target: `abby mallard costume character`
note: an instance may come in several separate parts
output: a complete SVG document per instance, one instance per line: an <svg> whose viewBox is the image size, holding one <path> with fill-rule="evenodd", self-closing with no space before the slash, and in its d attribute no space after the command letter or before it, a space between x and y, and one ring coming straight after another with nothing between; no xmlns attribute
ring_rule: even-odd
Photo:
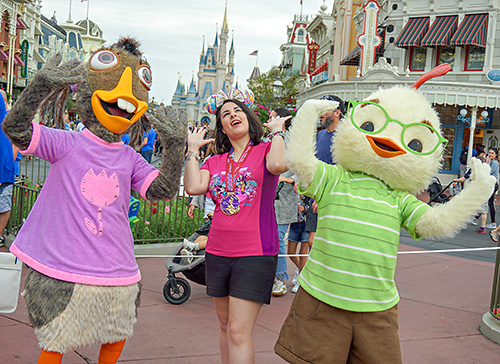
<svg viewBox="0 0 500 364"><path fill-rule="evenodd" d="M332 109L332 102L315 100L307 101L299 111L291 127L287 149L289 166L299 176L299 192L312 197L318 202L318 226L310 256L299 278L301 287L295 298L288 316L281 330L275 351L290 363L336 364L341 363L367 363L374 364L401 363L397 307L399 297L394 278L401 226L414 238L445 238L453 236L463 227L492 193L495 183L488 166L475 159L471 162L472 173L470 186L447 203L431 207L413 196L427 188L442 162L442 154L446 141L443 137L438 116L424 96L415 89L427 79L447 72L449 65L443 65L420 78L414 88L398 87L379 90L360 102L351 101L348 112L338 127L333 143L332 153L337 165L328 165L315 158L315 133L318 116Z"/></svg>
<svg viewBox="0 0 500 364"><path fill-rule="evenodd" d="M140 140L144 129L140 118L146 119L148 95L152 80L150 66L144 58L137 42L129 38L123 38L110 47L96 51L86 66L74 60L60 65L61 55L55 56L38 72L9 113L3 125L4 133L26 154L32 154L51 162L51 167L47 179L31 212L10 249L18 257L32 269L26 278L25 297L29 316L42 348L38 363L61 363L63 353L83 346L100 343L99 364L116 362L127 338L131 336L139 302L141 276L134 257L133 240L128 221L128 212L131 188L137 191L145 198L156 200L172 198L178 192L187 128L185 119L169 108L159 111L156 118L148 114L147 119L156 129L164 145L161 167L159 171L146 162L135 150L121 142L122 134L129 131L132 140ZM53 101L61 107L76 83L78 113L86 128L81 132L71 132L41 126L30 122L39 109L44 109ZM55 116L61 121L60 108L56 107Z"/></svg>

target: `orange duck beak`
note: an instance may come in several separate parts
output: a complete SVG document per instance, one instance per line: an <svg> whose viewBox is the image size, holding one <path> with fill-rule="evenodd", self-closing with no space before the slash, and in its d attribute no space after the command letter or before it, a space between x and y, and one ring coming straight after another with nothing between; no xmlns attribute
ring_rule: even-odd
<svg viewBox="0 0 500 364"><path fill-rule="evenodd" d="M408 153L403 149L390 138L382 137L378 137L370 135L365 135L375 153L381 157L386 158L391 158Z"/></svg>

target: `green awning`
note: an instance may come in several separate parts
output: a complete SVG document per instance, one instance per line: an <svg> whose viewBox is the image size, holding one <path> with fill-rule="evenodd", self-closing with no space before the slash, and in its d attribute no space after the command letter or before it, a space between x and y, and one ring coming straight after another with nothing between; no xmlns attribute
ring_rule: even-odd
<svg viewBox="0 0 500 364"><path fill-rule="evenodd" d="M486 40L488 24L488 14L467 14L451 39L451 45L461 46L464 45L472 45L484 47L486 46Z"/></svg>
<svg viewBox="0 0 500 364"><path fill-rule="evenodd" d="M410 18L402 30L395 42L396 47L405 48L412 46L421 46L422 39L428 30L430 18L428 17L420 17L418 18Z"/></svg>
<svg viewBox="0 0 500 364"><path fill-rule="evenodd" d="M437 17L426 34L425 35L422 40L421 45L425 47L440 46L450 46L450 41L457 28L458 22L458 16L454 15L455 16L443 16Z"/></svg>

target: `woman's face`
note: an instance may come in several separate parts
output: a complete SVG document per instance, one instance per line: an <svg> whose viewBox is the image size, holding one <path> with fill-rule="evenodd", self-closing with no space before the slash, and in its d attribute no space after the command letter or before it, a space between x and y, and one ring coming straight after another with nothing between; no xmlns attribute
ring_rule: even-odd
<svg viewBox="0 0 500 364"><path fill-rule="evenodd" d="M228 102L223 105L220 114L222 128L225 134L231 139L233 139L248 135L249 131L249 125L247 116L241 108L236 104L232 102Z"/></svg>
<svg viewBox="0 0 500 364"><path fill-rule="evenodd" d="M280 115L275 112L277 111L273 110L269 113L269 118L267 122L269 123L273 118L280 117ZM282 130L286 132L285 123L283 123L282 128Z"/></svg>
<svg viewBox="0 0 500 364"><path fill-rule="evenodd" d="M490 149L488 152L488 157L489 155L490 160L496 159L497 157L497 153L494 153L496 152Z"/></svg>
<svg viewBox="0 0 500 364"><path fill-rule="evenodd" d="M272 110L269 114L269 117L268 122L269 122L274 118L278 117L278 113L277 115L276 111Z"/></svg>

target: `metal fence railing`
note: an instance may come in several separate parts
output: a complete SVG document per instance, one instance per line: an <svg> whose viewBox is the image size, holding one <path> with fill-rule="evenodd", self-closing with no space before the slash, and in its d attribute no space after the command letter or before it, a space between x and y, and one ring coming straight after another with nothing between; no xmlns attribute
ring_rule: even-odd
<svg viewBox="0 0 500 364"><path fill-rule="evenodd" d="M137 216L138 220L131 227L135 244L179 242L188 237L203 223L203 212L195 208L193 220L187 216L188 205L191 198L186 194L181 186L176 197L169 201L147 201L138 196L133 196L139 199L140 205ZM20 165L20 177L16 182L14 186L11 215L6 229L8 234L17 235L35 202L39 194L50 168L50 163L28 156L23 156Z"/></svg>
<svg viewBox="0 0 500 364"><path fill-rule="evenodd" d="M500 250L497 250L496 260L495 264L493 284L491 300L490 309L490 314L495 318L500 321Z"/></svg>

